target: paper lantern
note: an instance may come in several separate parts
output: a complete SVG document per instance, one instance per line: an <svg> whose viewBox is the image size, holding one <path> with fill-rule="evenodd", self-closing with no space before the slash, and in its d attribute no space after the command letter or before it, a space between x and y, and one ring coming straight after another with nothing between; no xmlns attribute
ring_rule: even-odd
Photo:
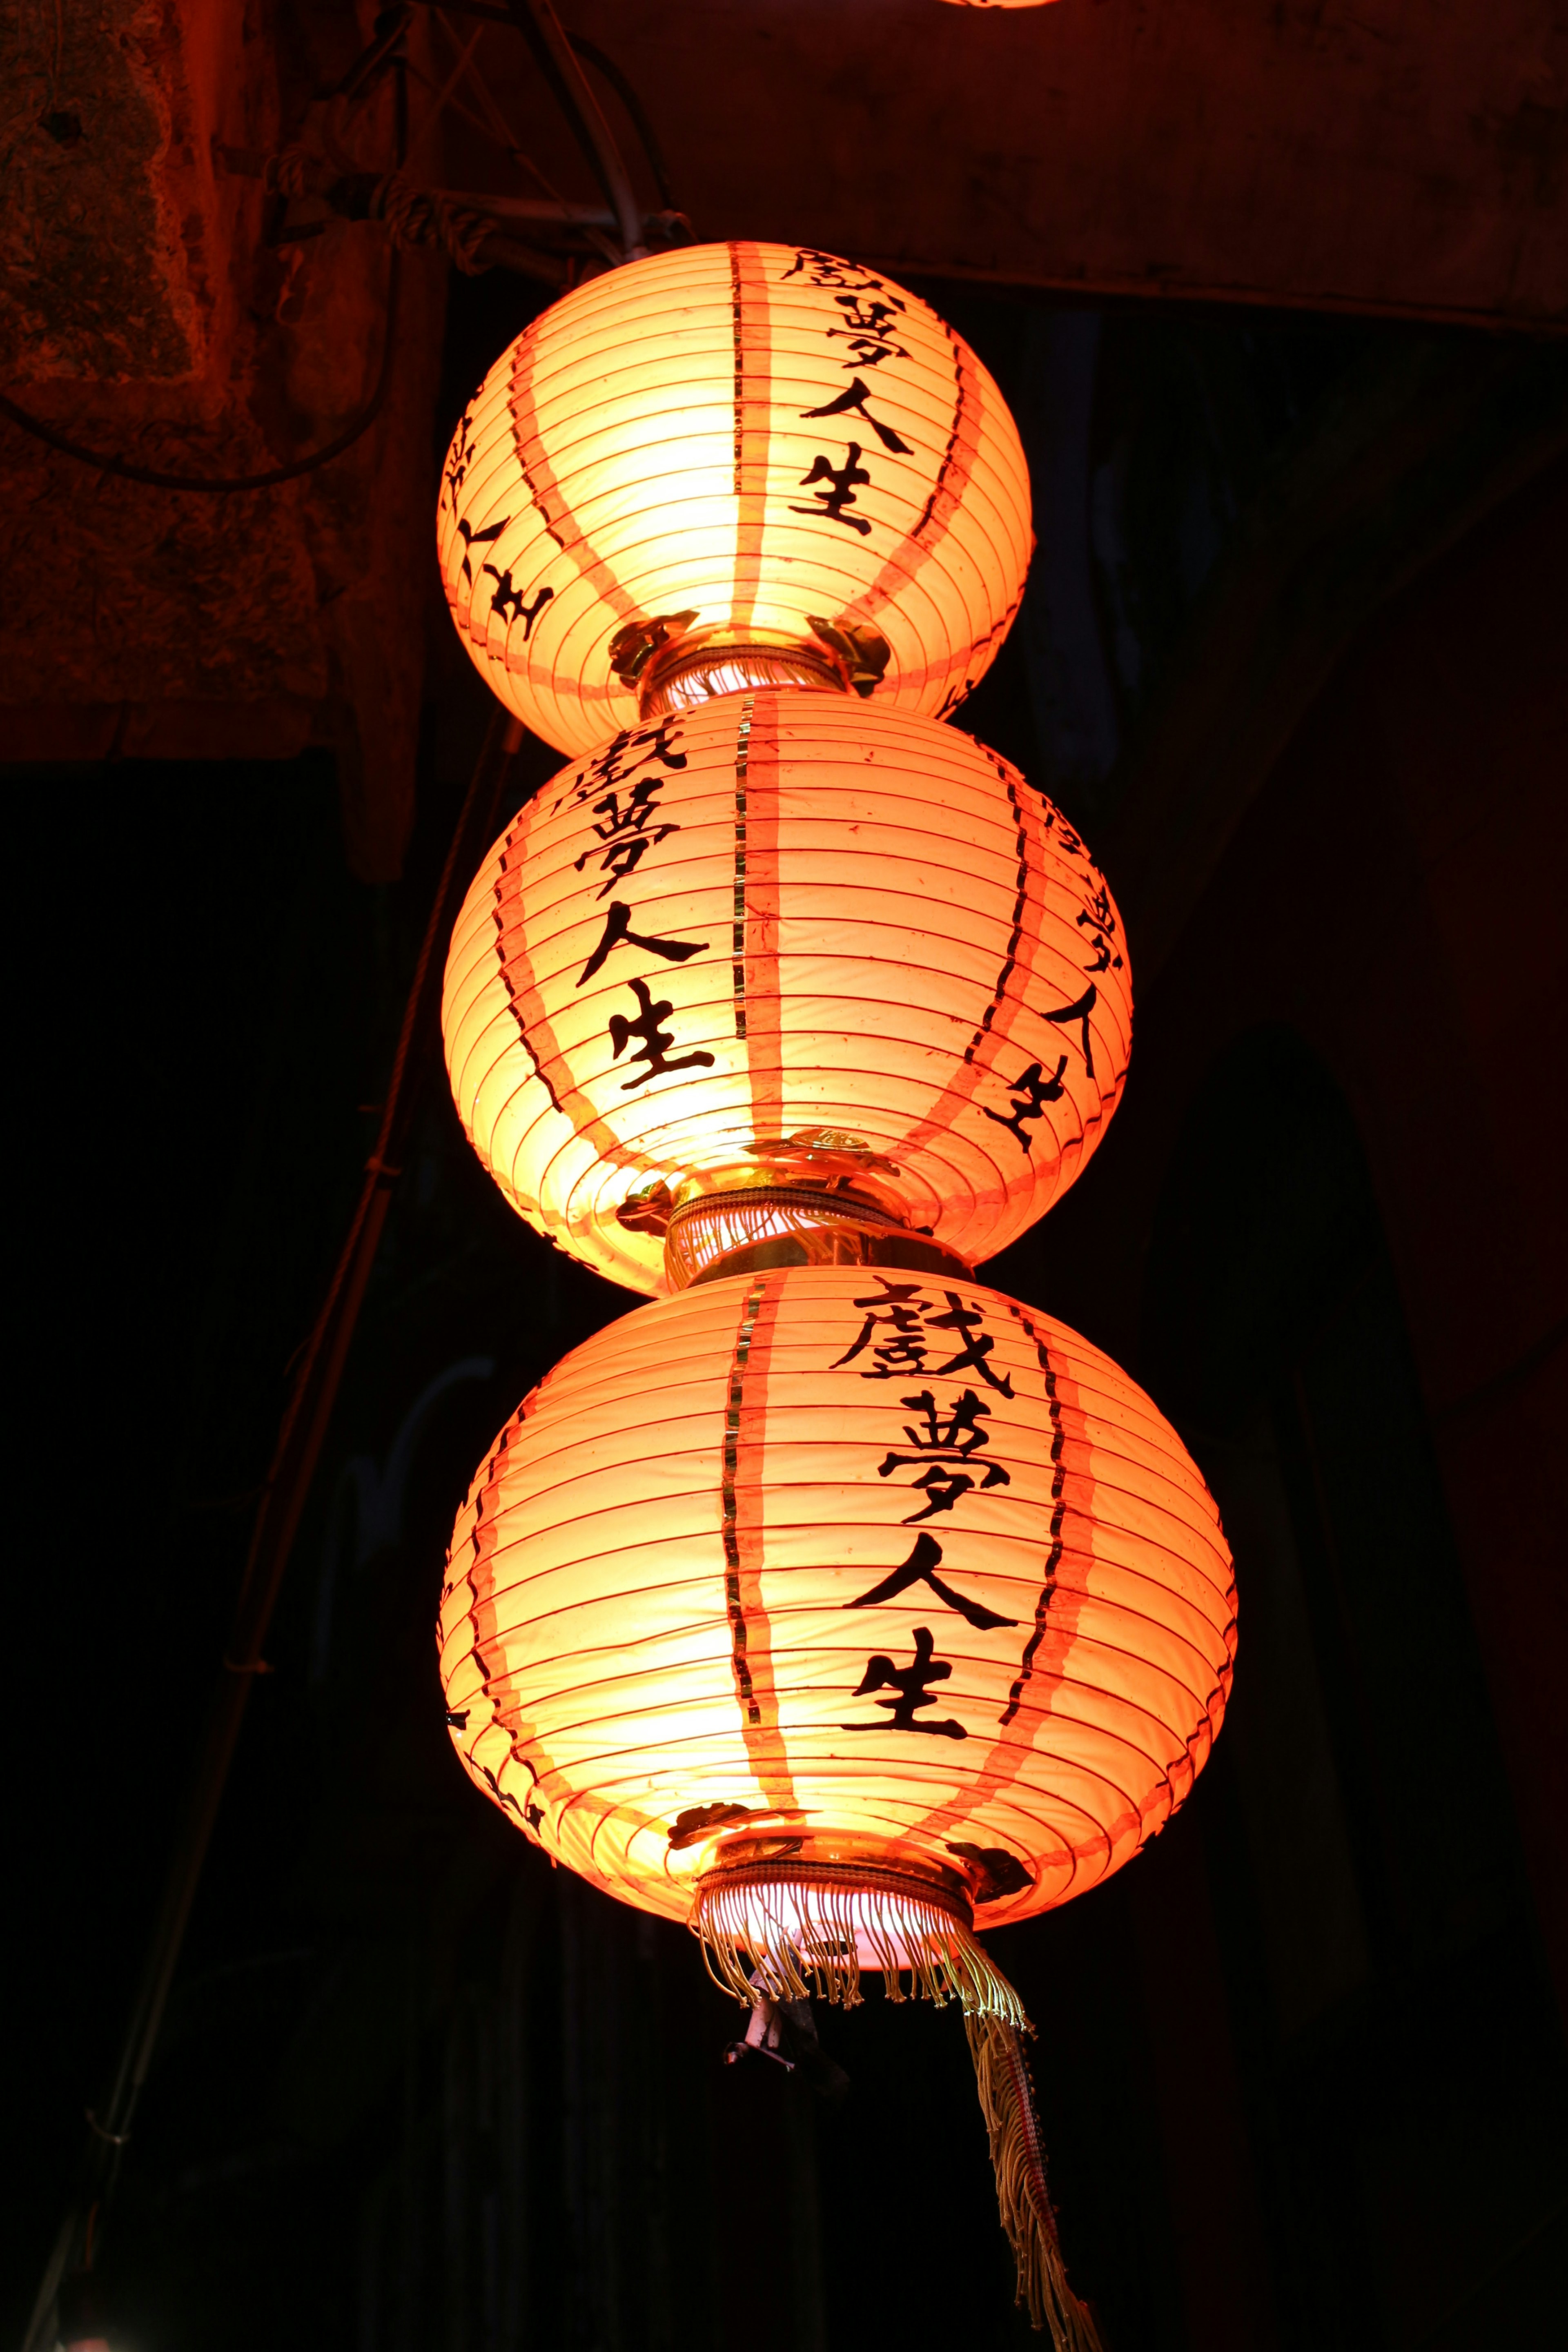
<svg viewBox="0 0 1568 2352"><path fill-rule="evenodd" d="M1006 763L951 727L829 693L765 687L632 730L544 787L490 853L457 919L447 968L443 1024L454 1097L480 1158L513 1204L554 1240L616 1280L649 1292L681 1281L721 1247L832 1222L837 1209L928 1234L969 1263L997 1251L1038 1216L1083 1168L1120 1097L1131 1044L1131 980L1115 904L1073 828Z"/></svg>
<svg viewBox="0 0 1568 2352"><path fill-rule="evenodd" d="M708 1280L618 1319L550 1371L494 1443L457 1523L440 1612L440 1662L457 1748L468 1772L541 1846L611 1895L700 1928L721 1976L744 1993L752 1966L775 1997L843 1986L863 1966L925 1969L984 2007L990 1977L967 1925L1013 1921L1065 1903L1118 1870L1181 1804L1206 1758L1226 1706L1237 1636L1231 1566L1212 1500L1180 1441L1144 1394L1100 1352L1052 1319L956 1274L843 1266L771 1269Z"/></svg>
<svg viewBox="0 0 1568 2352"><path fill-rule="evenodd" d="M463 415L445 467L437 528L441 571L456 624L486 681L518 718L563 751L590 751L619 728L726 687L791 677L852 686L910 712L946 713L987 667L1020 599L1031 546L1027 471L1015 426L994 382L966 345L926 304L877 272L806 247L733 242L676 249L604 274L556 302L506 350Z"/></svg>

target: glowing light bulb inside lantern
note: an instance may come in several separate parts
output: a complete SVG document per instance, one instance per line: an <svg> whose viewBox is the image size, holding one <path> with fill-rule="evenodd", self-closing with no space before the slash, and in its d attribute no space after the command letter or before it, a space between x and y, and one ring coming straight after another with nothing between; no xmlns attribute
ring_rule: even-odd
<svg viewBox="0 0 1568 2352"><path fill-rule="evenodd" d="M455 622L472 657L499 698L543 739L567 751L589 751L638 719L748 685L784 680L848 690L915 712L945 713L987 668L1020 599L1031 546L1027 470L1016 428L994 382L966 344L919 299L877 272L813 249L737 241L676 249L603 275L555 303L503 352L464 413L444 468L437 529L441 570Z"/></svg>

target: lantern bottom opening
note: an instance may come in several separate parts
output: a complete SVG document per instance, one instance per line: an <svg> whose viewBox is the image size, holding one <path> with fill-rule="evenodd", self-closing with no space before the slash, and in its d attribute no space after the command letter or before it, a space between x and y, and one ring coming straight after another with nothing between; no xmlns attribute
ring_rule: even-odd
<svg viewBox="0 0 1568 2352"><path fill-rule="evenodd" d="M881 1842L817 1838L749 1840L700 1878L689 1924L702 1944L708 1970L721 1987L749 2005L760 1995L775 2003L815 1998L848 2008L860 2002L862 1972L880 1971L889 2000L925 1996L939 2004L956 1999L967 2015L995 2017L1020 2030L1028 2022L1016 1994L975 1939L968 1890L960 1874L920 1857L855 1851ZM816 1853L791 1854L782 1849L810 1844ZM841 1845L845 1858L829 1857Z"/></svg>

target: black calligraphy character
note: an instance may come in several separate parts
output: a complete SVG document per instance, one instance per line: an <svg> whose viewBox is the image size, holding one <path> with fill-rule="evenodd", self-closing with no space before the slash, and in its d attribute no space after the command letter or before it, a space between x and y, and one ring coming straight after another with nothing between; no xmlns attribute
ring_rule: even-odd
<svg viewBox="0 0 1568 2352"><path fill-rule="evenodd" d="M852 287L859 290L883 290L881 282L862 266L846 262L833 256L810 248L797 248L795 262L784 275L782 282L803 274L811 285L822 288Z"/></svg>
<svg viewBox="0 0 1568 2352"><path fill-rule="evenodd" d="M1055 1074L1048 1079L1043 1076L1041 1064L1037 1062L1020 1073L1015 1080L1007 1082L1011 1101L1011 1116L986 1109L982 1114L1013 1131L1026 1153L1032 1153L1032 1138L1025 1131L1026 1124L1041 1118L1046 1104L1061 1098L1064 1091L1063 1080L1068 1056L1064 1054L1058 1060Z"/></svg>
<svg viewBox="0 0 1568 2352"><path fill-rule="evenodd" d="M672 731L678 720L668 716L653 725L634 730L623 730L574 778L570 788L579 806L594 790L614 790L625 780L627 768L656 759L671 771L685 770L689 755L672 748ZM563 792L552 805L551 814L558 811L568 795Z"/></svg>
<svg viewBox="0 0 1568 2352"><path fill-rule="evenodd" d="M1046 803L1044 816L1044 830L1054 836L1057 845L1066 856L1083 856L1087 855L1083 842L1053 804Z"/></svg>
<svg viewBox="0 0 1568 2352"><path fill-rule="evenodd" d="M941 1421L938 1402L929 1389L900 1400L910 1410L923 1413L923 1424L905 1424L905 1435L918 1451L909 1454L890 1450L879 1467L879 1476L887 1477L899 1468L923 1465L922 1474L911 1483L929 1496L925 1507L908 1516L904 1524L914 1524L950 1509L978 1483L970 1469L964 1466L989 1440L979 1422L990 1418L990 1408L967 1387ZM984 1473L978 1482L982 1491L1012 1483L1005 1466L994 1462L974 1465Z"/></svg>
<svg viewBox="0 0 1568 2352"><path fill-rule="evenodd" d="M845 324L828 330L828 339L844 339L848 341L850 356L847 365L876 366L890 356L909 357L908 350L892 340L893 323L906 306L895 298L878 302L850 293L837 295L836 303L845 313Z"/></svg>
<svg viewBox="0 0 1568 2352"><path fill-rule="evenodd" d="M1081 1023L1081 1045L1087 1076L1094 1076L1089 1016L1098 1000L1097 985L1091 981L1084 994L1071 1005L1045 1013L1043 1018L1056 1024L1064 1024L1074 1022Z"/></svg>
<svg viewBox="0 0 1568 2352"><path fill-rule="evenodd" d="M859 464L861 446L852 442L847 445L845 465L836 469L826 455L818 455L807 475L800 478L802 488L821 482L833 486L817 493L816 505L792 505L790 511L810 515L822 515L866 536L872 527L868 519L843 511L856 502L856 486L869 486L871 477Z"/></svg>
<svg viewBox="0 0 1568 2352"><path fill-rule="evenodd" d="M601 859L600 869L609 877L596 895L601 898L633 872L646 853L681 828L672 822L653 826L658 793L664 780L657 775L647 775L637 780L623 808L617 790L594 804L593 814L605 820L591 827L600 843L609 845ZM574 861L574 870L580 873L595 852L587 849Z"/></svg>
<svg viewBox="0 0 1568 2352"><path fill-rule="evenodd" d="M936 1572L943 1559L942 1545L928 1533L918 1536L909 1559L865 1594L843 1605L854 1608L876 1606L893 1600L916 1584L924 1583L933 1594L980 1631L1015 1626L1019 1621L1008 1619L962 1595Z"/></svg>
<svg viewBox="0 0 1568 2352"><path fill-rule="evenodd" d="M924 1302L919 1283L897 1284L881 1276L882 1295L858 1297L853 1303L866 1311L862 1329L847 1351L830 1368L837 1369L854 1360L880 1334L886 1334L871 1350L878 1368L861 1374L866 1379L888 1379L906 1373L923 1373L929 1343L921 1319Z"/></svg>
<svg viewBox="0 0 1568 2352"><path fill-rule="evenodd" d="M887 1723L842 1724L839 1728L852 1732L895 1729L959 1739L968 1737L964 1727L952 1718L923 1722L914 1721L915 1711L936 1705L928 1685L952 1677L952 1664L933 1657L933 1640L930 1628L914 1628L914 1662L908 1667L899 1669L886 1654L871 1656L864 1676L852 1696L858 1698L882 1689L893 1690L895 1697L877 1700L878 1708L889 1711Z"/></svg>
<svg viewBox="0 0 1568 2352"><path fill-rule="evenodd" d="M901 1373L926 1374L932 1331L953 1332L962 1343L948 1363L928 1369L941 1376L972 1369L991 1387L1010 1399L1014 1393L1009 1376L997 1374L986 1360L994 1349L994 1339L984 1332L983 1309L965 1306L956 1291L945 1290L946 1312L933 1313L918 1283L893 1284L883 1275L881 1295L858 1297L853 1303L866 1311L860 1334L831 1369L840 1368L870 1346L877 1368L860 1374L865 1379L887 1379Z"/></svg>
<svg viewBox="0 0 1568 2352"><path fill-rule="evenodd" d="M642 1040L632 1061L647 1061L647 1068L624 1083L622 1091L629 1091L647 1082L652 1076L695 1067L711 1066L715 1056L710 1052L699 1050L677 1058L668 1057L668 1049L674 1043L673 1034L659 1025L674 1010L671 1001L654 1001L646 983L638 978L628 983L637 1001L640 1012L636 1021L620 1014L611 1015L608 1025L614 1057L617 1060L633 1036Z"/></svg>
<svg viewBox="0 0 1568 2352"><path fill-rule="evenodd" d="M677 771L684 770L688 764L688 754L671 748L672 731L677 722L675 717L665 717L655 724L632 732L628 741L647 759L658 758L665 766Z"/></svg>
<svg viewBox="0 0 1568 2352"><path fill-rule="evenodd" d="M929 1329L952 1331L961 1341L958 1350L948 1363L931 1367L934 1375L942 1376L972 1369L994 1390L1010 1400L1014 1393L1009 1375L996 1375L986 1360L994 1349L994 1339L984 1331L984 1311L976 1306L966 1306L956 1292L950 1289L945 1292L949 1311L929 1317Z"/></svg>
<svg viewBox="0 0 1568 2352"><path fill-rule="evenodd" d="M876 433L884 448L891 453L913 454L912 447L893 429L872 416L866 405L870 390L858 374L847 388L836 398L813 410L800 413L805 419L814 420L851 414L858 415Z"/></svg>
<svg viewBox="0 0 1568 2352"><path fill-rule="evenodd" d="M467 518L458 518L457 528L466 548L459 575L472 585L471 555L475 546L494 542L508 526L510 517L506 517L483 530L475 530Z"/></svg>
<svg viewBox="0 0 1568 2352"><path fill-rule="evenodd" d="M682 963L707 949L708 942L682 943L638 934L630 929L633 909L625 902L612 900L607 912L603 936L575 983L579 989L600 970L616 946L626 944L649 951L672 963Z"/></svg>
<svg viewBox="0 0 1568 2352"><path fill-rule="evenodd" d="M514 586L510 566L504 573L487 562L481 570L497 581L497 587L492 597L491 610L505 618L510 608L512 617L522 621L524 644L531 640L531 629L545 604L552 600L555 592L549 584L541 587L531 604L524 605L521 592Z"/></svg>
<svg viewBox="0 0 1568 2352"><path fill-rule="evenodd" d="M447 488L454 498L460 488L472 462L474 453L470 444L472 420L471 410L464 410L445 469L445 478Z"/></svg>
<svg viewBox="0 0 1568 2352"><path fill-rule="evenodd" d="M1102 883L1098 892L1091 896L1089 909L1079 913L1076 924L1092 934L1089 943L1096 951L1095 960L1083 968L1089 972L1122 968L1123 959L1120 951L1113 952L1117 929L1117 922L1107 886Z"/></svg>

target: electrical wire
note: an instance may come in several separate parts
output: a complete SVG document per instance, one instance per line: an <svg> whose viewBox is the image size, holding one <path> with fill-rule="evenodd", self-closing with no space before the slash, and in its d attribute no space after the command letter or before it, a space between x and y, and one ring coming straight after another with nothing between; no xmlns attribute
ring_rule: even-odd
<svg viewBox="0 0 1568 2352"><path fill-rule="evenodd" d="M24 410L6 394L0 394L0 413L24 432L80 463L114 477L160 488L220 494L255 491L276 487L317 470L345 452L369 431L383 411L391 383L400 285L401 257L395 245L389 257L382 350L376 380L371 394L347 426L323 446L294 461L257 473L238 476L190 476L165 471L89 448Z"/></svg>
<svg viewBox="0 0 1568 2352"><path fill-rule="evenodd" d="M664 208L668 211L679 211L663 152L647 115L629 79L594 42L575 35L566 36L578 55L595 67L615 90L636 131Z"/></svg>

